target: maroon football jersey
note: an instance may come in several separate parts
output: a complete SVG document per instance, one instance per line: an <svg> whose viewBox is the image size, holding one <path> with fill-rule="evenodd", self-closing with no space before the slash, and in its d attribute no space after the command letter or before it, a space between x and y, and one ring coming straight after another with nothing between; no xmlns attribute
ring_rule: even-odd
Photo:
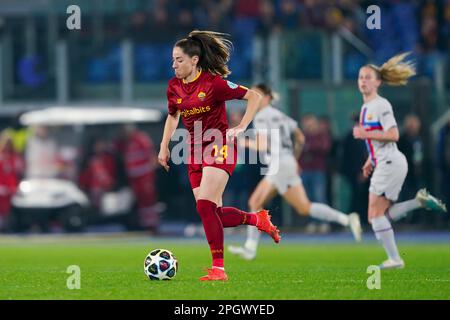
<svg viewBox="0 0 450 320"><path fill-rule="evenodd" d="M218 129L224 138L228 125L225 106L225 101L230 100L243 98L248 89L244 87L223 79L220 75L214 75L208 72L200 72L196 79L190 82L175 77L170 80L168 85L167 92L168 106L169 114L173 115L179 110L185 128L189 131L190 135L187 143L194 144L202 144L210 142L210 138L205 135L205 131L209 129ZM201 122L201 129L196 132L197 136L194 136L194 122L198 127Z"/></svg>

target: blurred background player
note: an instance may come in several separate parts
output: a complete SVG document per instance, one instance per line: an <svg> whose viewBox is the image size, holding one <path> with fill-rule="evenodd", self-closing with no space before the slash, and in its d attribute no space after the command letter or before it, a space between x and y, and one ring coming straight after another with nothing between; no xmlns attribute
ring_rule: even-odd
<svg viewBox="0 0 450 320"><path fill-rule="evenodd" d="M350 227L356 241L361 241L361 228L358 214L354 213L347 215L332 208L327 205L315 202L311 203L307 196L297 171L297 160L301 153L305 140L302 132L295 121L271 105L274 95L270 87L264 84L258 84L252 88L263 96L254 120L254 126L258 132L256 140L244 140L245 147L266 151L270 156L268 171L263 180L259 183L249 199L249 205L250 211L255 212L259 210L276 195L280 194L296 210L298 214L310 216L320 220L333 222ZM249 260L255 258L260 236L260 232L254 228L247 228L247 240L244 247L229 246L229 251ZM295 136L295 144L292 143L291 135ZM269 146L277 146L274 150Z"/></svg>
<svg viewBox="0 0 450 320"><path fill-rule="evenodd" d="M303 147L303 151L298 159L298 163L301 170L300 174L302 180L302 184L311 201L324 204L329 203L327 195L327 188L330 184L327 181L327 172L330 167L327 160L332 147L332 140L328 130L325 126L323 121L321 121L313 114L306 114L301 117L301 125L302 131L305 137L305 142ZM306 228L306 233L314 233L318 231L321 233L327 233L330 228L329 224L322 221L319 226L314 218L308 218L309 222Z"/></svg>
<svg viewBox="0 0 450 320"><path fill-rule="evenodd" d="M364 141L355 139L354 140L352 127L359 124L359 113L352 113L350 120L352 126L345 135L341 143L342 150L339 157L340 171L350 187L351 198L349 208L349 212L358 212L360 216L361 224L366 225L368 224L366 211L368 206L368 189L369 185L367 180L363 175L361 168L364 164L367 158L367 151Z"/></svg>
<svg viewBox="0 0 450 320"><path fill-rule="evenodd" d="M165 125L158 159L160 164L167 170L170 155L169 146L170 139L178 125L180 116L189 133L190 156L188 160L188 172L191 185L197 204L197 211L202 221L212 256L212 267L205 276L201 277L200 281L226 281L228 277L224 269L224 254L223 250L224 236L223 228L246 224L254 226L270 234L275 242L279 242L279 232L271 222L266 210L255 213L244 212L232 207L222 207L222 196L229 178L234 170L237 159L236 136L245 131L255 115L261 96L256 92L222 79L230 74L227 64L229 60L232 43L220 33L205 31L192 31L188 37L176 42L172 53L175 76L169 82L167 90L168 107L169 111ZM248 100L246 112L238 125L228 130L228 122L226 117L225 100L240 99ZM211 143L211 129L220 135Z"/></svg>
<svg viewBox="0 0 450 320"><path fill-rule="evenodd" d="M409 199L414 196L420 186L424 184L424 179L423 175L424 167L424 142L420 134L421 124L419 117L413 114L408 114L403 121L403 132L397 144L399 149L405 156L409 165L408 171L400 196L400 200Z"/></svg>
<svg viewBox="0 0 450 320"><path fill-rule="evenodd" d="M431 210L446 211L445 205L439 200L432 196L424 189L419 190L414 199L394 204L397 200L408 171L408 165L405 155L398 150L396 143L399 139L399 132L391 104L384 98L378 95L378 89L383 82L389 85L406 85L409 78L415 75L415 70L411 63L403 60L409 53L405 53L394 56L380 67L371 64L363 66L360 70L358 81L358 86L363 98L364 103L361 109L360 125L353 128L353 134L356 139L365 139L369 155L362 169L365 177L371 176L370 180L369 195L368 218L376 237L380 241L389 258L381 264L380 268L403 268L405 264L398 252L391 223L403 217L408 212L418 208L425 208Z"/></svg>
<svg viewBox="0 0 450 320"><path fill-rule="evenodd" d="M439 132L437 152L439 177L440 177L439 182L441 186L441 193L444 198L446 203L450 203L450 190L449 186L450 176L450 113L446 122L446 123ZM449 219L446 220L449 221Z"/></svg>
<svg viewBox="0 0 450 320"><path fill-rule="evenodd" d="M112 190L116 187L117 181L117 169L115 161L107 140L103 137L99 136L94 138L92 150L88 150L87 155L81 166L82 168L79 179L79 183L82 189L88 194L92 204L98 209L101 205L102 196L107 192Z"/></svg>
<svg viewBox="0 0 450 320"><path fill-rule="evenodd" d="M58 162L58 149L57 142L49 131L50 129L45 126L35 126L33 129L35 134L30 137L27 142L27 147L25 153L25 161L26 163L25 178L56 178L60 173Z"/></svg>
<svg viewBox="0 0 450 320"><path fill-rule="evenodd" d="M159 213L156 209L157 198L155 185L156 179L155 175L156 159L156 151L150 137L144 132L138 129L135 125L130 123L123 126L122 131L122 135L118 148L122 155L127 179L136 199L139 221L138 225L143 227L148 230L154 232L158 232L159 220Z"/></svg>
<svg viewBox="0 0 450 320"><path fill-rule="evenodd" d="M417 192L422 186L426 185L426 178L424 174L427 163L424 155L425 145L424 147L425 142L421 134L421 122L419 117L414 114L408 114L403 121L403 129L400 133L400 137L397 143L398 148L406 157L408 164L408 171L401 191L399 195L399 201L409 200L409 199L414 198ZM435 217L424 212L424 210L416 210L407 216L402 222L413 223L422 220L423 223Z"/></svg>
<svg viewBox="0 0 450 320"><path fill-rule="evenodd" d="M4 131L0 136L0 230L6 229L6 220L7 220L11 210L11 199L17 189L23 166L23 161L19 154L14 151L13 140L9 132Z"/></svg>

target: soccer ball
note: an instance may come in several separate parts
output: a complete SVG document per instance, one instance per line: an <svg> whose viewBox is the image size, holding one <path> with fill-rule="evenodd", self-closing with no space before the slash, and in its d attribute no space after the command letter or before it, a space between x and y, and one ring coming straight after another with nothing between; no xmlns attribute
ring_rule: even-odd
<svg viewBox="0 0 450 320"><path fill-rule="evenodd" d="M151 280L169 280L175 277L178 269L178 263L176 257L169 250L163 249L155 249L149 253L146 257L144 261L144 272L147 277Z"/></svg>

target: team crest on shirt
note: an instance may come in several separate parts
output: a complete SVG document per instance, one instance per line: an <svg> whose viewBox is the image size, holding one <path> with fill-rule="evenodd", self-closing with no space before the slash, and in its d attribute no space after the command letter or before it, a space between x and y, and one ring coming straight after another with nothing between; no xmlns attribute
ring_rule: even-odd
<svg viewBox="0 0 450 320"><path fill-rule="evenodd" d="M180 98L179 97L176 101L177 104L181 104L182 103L182 99Z"/></svg>
<svg viewBox="0 0 450 320"><path fill-rule="evenodd" d="M227 81L227 85L232 89L234 89L238 88L238 85L230 81Z"/></svg>
<svg viewBox="0 0 450 320"><path fill-rule="evenodd" d="M369 121L373 119L373 116L370 114L367 115L367 120Z"/></svg>
<svg viewBox="0 0 450 320"><path fill-rule="evenodd" d="M206 93L202 91L198 94L198 98L202 101L205 99L206 95Z"/></svg>

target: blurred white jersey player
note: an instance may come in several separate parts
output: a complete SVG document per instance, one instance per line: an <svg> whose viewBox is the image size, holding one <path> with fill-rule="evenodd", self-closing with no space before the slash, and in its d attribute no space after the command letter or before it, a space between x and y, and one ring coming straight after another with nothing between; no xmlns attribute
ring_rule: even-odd
<svg viewBox="0 0 450 320"><path fill-rule="evenodd" d="M396 245L391 222L399 219L404 216L410 211L421 207L431 210L446 211L445 205L439 200L432 196L424 189L418 191L415 199L394 204L397 200L408 171L408 166L406 158L397 148L396 142L399 138L399 133L391 104L384 98L378 95L378 88L383 82L392 85L405 85L409 77L415 74L414 67L408 62L402 62L407 54L401 54L392 58L380 67L372 65L365 65L359 71L358 86L364 101L360 115L360 125L353 129L354 138L365 140L369 156L363 168L363 173L366 178L371 174L369 192L368 219L377 238L383 246L389 258L379 266L384 269L391 268L403 268L405 264L400 256Z"/></svg>
<svg viewBox="0 0 450 320"><path fill-rule="evenodd" d="M361 240L361 228L358 214L354 213L348 215L338 211L324 204L310 202L303 187L298 171L297 159L300 155L304 140L304 135L298 127L297 122L274 107L270 104L274 97L271 89L266 84L260 84L251 88L263 96L257 113L253 121L257 134L257 140L243 140L243 145L248 148L266 151L269 155L267 174L259 183L250 197L249 202L250 211L258 211L278 193L301 215L307 215L322 220L333 222L350 227L357 242ZM246 241L244 247L229 246L229 251L248 260L255 258L261 232L248 228ZM270 146L278 146L271 151ZM291 141L293 135L295 144Z"/></svg>

